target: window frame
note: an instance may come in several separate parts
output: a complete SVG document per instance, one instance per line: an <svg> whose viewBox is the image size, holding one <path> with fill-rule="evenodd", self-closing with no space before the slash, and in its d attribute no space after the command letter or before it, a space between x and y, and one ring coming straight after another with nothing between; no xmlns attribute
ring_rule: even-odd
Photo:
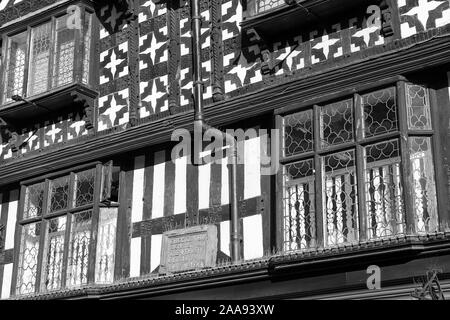
<svg viewBox="0 0 450 320"><path fill-rule="evenodd" d="M11 27L8 25L5 30L0 30L3 46L1 55L3 60L1 71L1 79L3 84L0 88L0 107L16 103L11 99L6 99L7 73L10 63L10 38L25 32L26 34L26 50L22 97L29 99L43 95L77 83L90 87L95 87L95 70L94 57L96 45L96 32L98 28L97 19L95 19L95 13L94 9L82 2L70 3L67 5L75 5L80 8L82 31L85 31L86 13L91 14L91 26L89 44L89 69L88 76L85 84L83 81L83 64L85 56L81 54L85 51L85 42L81 40L85 35L75 31L74 40L73 78L71 82L61 85L53 86L53 75L54 67L53 63L55 54L56 20L64 15L68 14L68 6L65 6L52 11L44 15L33 17L27 21L19 23ZM29 75L30 71L31 45L32 29L50 22L51 26L51 40L49 54L48 81L47 90L29 96L30 88L30 79ZM77 57L82 55L83 59L77 59ZM23 23L28 24L23 27Z"/></svg>
<svg viewBox="0 0 450 320"><path fill-rule="evenodd" d="M69 247L72 228L72 216L76 213L92 210L90 232L91 236L89 247L87 278L86 284L90 284L95 282L97 244L97 234L99 225L100 213L100 208L105 206L101 203L102 194L104 186L104 164L98 161L72 168L25 181L21 182L21 189L15 235L15 241L14 264L11 294L13 296L17 295L17 288L19 272L19 264L22 234L23 226L41 222L41 230L43 231L39 236L39 246L36 271L36 280L33 293L19 295L25 295L62 290L73 288L66 285L67 278ZM61 285L59 289L53 289L47 290L44 285L43 280L44 257L43 257L48 230L48 221L60 217L66 217L66 223L64 243L64 248L61 277ZM27 187L40 182L45 182L43 206L49 207L47 201L50 195L50 188L49 184L51 179L55 179L67 176L69 177L68 208L55 212L44 214L48 210L43 211L42 215L30 218L23 218L26 198ZM95 175L94 178L95 181L92 204L85 205L78 207L72 205L74 190L75 174L88 170L94 170ZM118 203L113 203L106 206L112 208L118 208ZM120 215L117 215L116 226Z"/></svg>
<svg viewBox="0 0 450 320"><path fill-rule="evenodd" d="M275 126L279 131L280 169L276 176L276 221L277 225L275 239L278 250L285 251L284 209L285 177L285 169L287 165L310 159L314 160L315 200L315 248L326 247L326 230L324 206L324 195L325 189L324 182L323 157L339 152L351 150L355 150L355 170L357 182L358 242L368 241L367 217L366 182L365 147L385 141L397 139L399 143L400 169L400 179L403 190L402 195L404 202L404 217L406 225L405 234L415 234L415 216L413 194L413 188L409 182L412 177L410 160L409 138L422 137L429 138L434 172L434 179L436 191L436 200L437 220L441 229L443 222L448 221L443 210L445 204L439 189L445 186L445 178L438 176L441 153L438 134L439 130L436 92L434 88L426 83L417 83L417 81L411 81L401 76L395 76L370 84L365 84L337 93L329 94L300 103L286 106L275 111ZM361 97L365 94L388 88L394 87L396 91L397 117L397 130L365 138L363 134L364 127L360 124L359 119L364 119ZM348 99L351 95L353 99L353 121L354 137L353 141L326 148L321 148L320 141L320 111L323 106ZM307 152L285 156L285 134L284 117L304 111L309 109L313 110L312 124L313 140L313 150ZM431 130L412 130L408 128L406 94L406 84L421 85L428 89Z"/></svg>

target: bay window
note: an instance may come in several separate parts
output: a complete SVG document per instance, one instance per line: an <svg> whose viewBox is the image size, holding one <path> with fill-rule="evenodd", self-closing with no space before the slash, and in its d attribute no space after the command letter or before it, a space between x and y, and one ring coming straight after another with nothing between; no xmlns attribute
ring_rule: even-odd
<svg viewBox="0 0 450 320"><path fill-rule="evenodd" d="M29 26L23 31L16 30L5 36L3 41L6 45L6 56L2 100L3 104L11 102L14 95L25 97L32 97L63 86L75 83L90 84L89 76L91 59L93 14L81 6L81 26L73 22L74 17L64 11L64 12L36 25Z"/></svg>
<svg viewBox="0 0 450 320"><path fill-rule="evenodd" d="M393 85L372 91L358 93L326 103L302 107L298 110L280 112L278 125L282 130L282 157L283 171L280 176L281 190L278 197L282 203L279 222L283 225L282 239L284 250L308 249L320 246L332 246L366 240L410 234L422 234L439 231L439 223L432 142L434 133L432 122L429 90L423 86L401 81Z"/></svg>
<svg viewBox="0 0 450 320"><path fill-rule="evenodd" d="M44 179L41 181L25 182L22 188L21 218L19 222L20 241L19 245L16 290L16 295L21 295L62 289L85 285L90 282L113 282L117 217L117 205L101 205L102 190L106 184L111 183L112 179L105 179L110 171L108 166L97 165L84 168Z"/></svg>

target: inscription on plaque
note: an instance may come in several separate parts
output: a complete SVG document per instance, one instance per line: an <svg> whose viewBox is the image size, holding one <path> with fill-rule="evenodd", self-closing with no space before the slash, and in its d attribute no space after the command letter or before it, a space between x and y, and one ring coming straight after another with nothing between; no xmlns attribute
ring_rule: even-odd
<svg viewBox="0 0 450 320"><path fill-rule="evenodd" d="M173 273L185 271L198 270L203 268L215 266L217 254L217 227L214 225L203 225L184 229L171 231L163 233L161 256L161 263L159 273L164 274Z"/></svg>

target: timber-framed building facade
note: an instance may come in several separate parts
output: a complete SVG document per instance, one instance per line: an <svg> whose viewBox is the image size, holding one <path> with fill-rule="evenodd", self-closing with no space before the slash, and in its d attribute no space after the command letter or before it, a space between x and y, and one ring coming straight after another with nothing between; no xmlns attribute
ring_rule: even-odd
<svg viewBox="0 0 450 320"><path fill-rule="evenodd" d="M300 299L381 299L444 298L450 296L450 24L450 0L0 0L1 85L0 90L0 290L1 299L124 299L128 298L209 299L289 298ZM209 265L169 273L164 248L166 234L204 226L214 228L214 262ZM220 161L193 163L194 151L174 154L173 133L182 128L193 133L196 121L205 128L234 129L236 141L242 147L236 158L221 149ZM433 285L420 289L417 279L427 276Z"/></svg>

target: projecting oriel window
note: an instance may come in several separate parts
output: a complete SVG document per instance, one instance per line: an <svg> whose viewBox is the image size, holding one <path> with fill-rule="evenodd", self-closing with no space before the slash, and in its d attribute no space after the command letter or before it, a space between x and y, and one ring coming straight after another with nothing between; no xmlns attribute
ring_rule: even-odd
<svg viewBox="0 0 450 320"><path fill-rule="evenodd" d="M93 14L80 7L80 15L81 23L74 22L74 18L71 14L65 13L49 18L48 21L33 25L22 31L16 31L3 37L6 48L5 74L2 98L2 104L11 102L14 95L25 97L32 97L69 84L76 83L89 84L90 63L91 59Z"/></svg>
<svg viewBox="0 0 450 320"><path fill-rule="evenodd" d="M56 290L81 286L91 282L109 283L113 281L114 271L117 216L118 212L117 206L100 204L102 190L107 184L111 184L113 179L104 177L112 175L110 167L99 164L23 185L22 190L22 210L19 222L20 241L18 245L17 278L15 289L15 295L23 295Z"/></svg>
<svg viewBox="0 0 450 320"><path fill-rule="evenodd" d="M434 134L431 115L430 90L424 86L402 82L376 90L363 92L321 104L303 107L299 110L280 116L279 125L283 132L281 161L283 165L282 186L279 198L283 203L280 221L283 226L283 242L285 250L293 250L336 245L408 234L422 234L439 231L439 224L432 141Z"/></svg>

